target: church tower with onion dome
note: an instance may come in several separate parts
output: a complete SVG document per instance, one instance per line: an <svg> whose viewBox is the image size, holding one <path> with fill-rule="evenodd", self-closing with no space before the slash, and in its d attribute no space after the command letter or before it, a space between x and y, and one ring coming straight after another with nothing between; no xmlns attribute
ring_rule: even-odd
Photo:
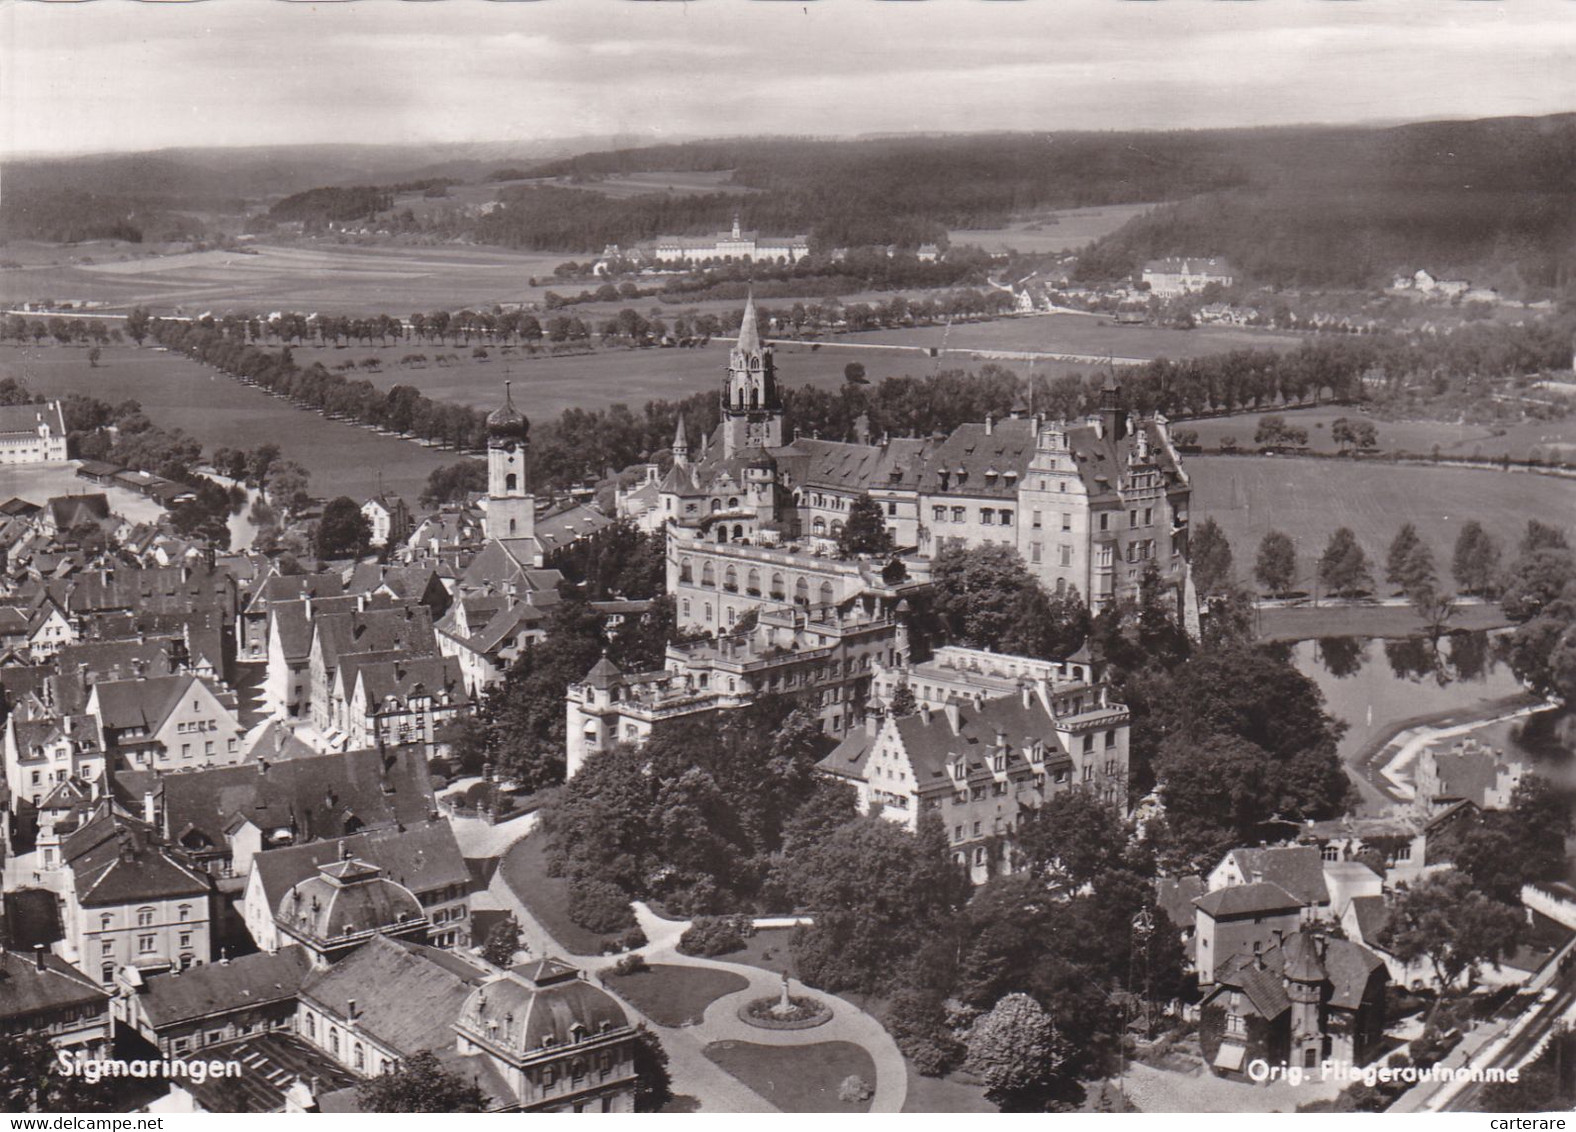
<svg viewBox="0 0 1576 1132"><path fill-rule="evenodd" d="M776 448L783 445L783 412L770 345L761 342L753 293L747 299L736 344L731 352L722 406L723 458L747 454L748 450Z"/></svg>
<svg viewBox="0 0 1576 1132"><path fill-rule="evenodd" d="M512 405L510 382L505 381L505 403L490 414L486 421L488 456L488 494L485 523L485 532L488 538L501 540L534 538L535 501L529 486L529 420Z"/></svg>

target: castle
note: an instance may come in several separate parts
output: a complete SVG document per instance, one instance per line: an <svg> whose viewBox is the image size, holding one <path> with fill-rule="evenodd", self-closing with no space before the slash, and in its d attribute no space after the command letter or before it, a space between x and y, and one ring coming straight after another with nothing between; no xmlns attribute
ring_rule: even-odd
<svg viewBox="0 0 1576 1132"><path fill-rule="evenodd" d="M1053 594L1075 590L1095 610L1136 593L1143 570L1153 561L1165 580L1180 587L1185 580L1191 486L1162 415L1136 417L1126 412L1115 382L1107 382L1096 414L1079 421L1050 420L1025 411L1004 419L962 425L947 437L870 439L868 423L861 417L853 443L785 435L786 427L771 345L761 339L751 296L728 364L718 429L694 451L681 417L673 444L673 466L657 487L661 518L668 531L667 591L675 595L681 629L726 632L745 611L846 603L857 598L890 606L928 579L928 561L946 546L1006 545L1015 548L1032 574ZM839 558L835 548L849 511L862 494L880 506L899 553L885 560Z"/></svg>

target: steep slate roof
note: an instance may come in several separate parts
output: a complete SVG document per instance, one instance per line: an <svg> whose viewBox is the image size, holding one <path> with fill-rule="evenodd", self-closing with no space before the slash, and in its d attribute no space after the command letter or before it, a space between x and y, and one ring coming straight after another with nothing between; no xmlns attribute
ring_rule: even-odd
<svg viewBox="0 0 1576 1132"><path fill-rule="evenodd" d="M63 418L61 402L56 400L45 403L29 403L0 406L0 435L26 435L37 436L40 425L48 425L52 436L64 438L67 434Z"/></svg>
<svg viewBox="0 0 1576 1132"><path fill-rule="evenodd" d="M914 770L918 791L932 788L954 789L947 768L949 754L957 753L966 756L970 775L978 771L989 772L988 754L996 745L998 731L1004 733L1010 752L1007 769L1010 773L1026 757L1022 746L1027 735L1044 744L1047 761L1066 754L1057 743L1054 718L1038 694L1031 695L1026 707L1021 693L986 700L978 708L972 703L957 704L959 730L954 733L946 710L928 713L918 712L887 723L896 728Z"/></svg>
<svg viewBox="0 0 1576 1132"><path fill-rule="evenodd" d="M369 749L274 761L265 748L260 762L197 769L162 777L151 771L123 771L115 776L116 791L132 808L139 808L145 791L152 790L162 797L163 820L171 838L188 845L225 846L227 832L239 818L266 831L286 827L294 828L299 841L343 836L347 817L354 816L364 831L425 823L435 804L426 761L419 751L395 750L385 754Z"/></svg>
<svg viewBox="0 0 1576 1132"><path fill-rule="evenodd" d="M1307 905L1328 904L1330 897L1324 876L1321 850L1312 846L1282 846L1280 847L1235 849L1228 855L1235 859L1243 877L1250 883L1256 879L1277 884Z"/></svg>
<svg viewBox="0 0 1576 1132"><path fill-rule="evenodd" d="M207 682L189 674L105 682L94 687L102 725L107 729L146 728L151 731L157 729L195 685L204 686L225 707L234 712L236 695L212 686Z"/></svg>
<svg viewBox="0 0 1576 1132"><path fill-rule="evenodd" d="M186 612L201 608L217 607L229 618L235 615L237 590L234 578L224 567L208 568L200 561L193 564L158 567L130 567L119 563L112 568L86 570L68 579L49 582L47 587L52 596L73 613L122 609L132 609L144 612Z"/></svg>
<svg viewBox="0 0 1576 1132"><path fill-rule="evenodd" d="M471 994L459 1015L459 1022L477 1035L490 1035L492 1041L520 1056L541 1048L545 1039L551 1037L556 1046L566 1046L575 1042L574 1026L582 1027L587 1035L597 1034L605 1028L618 1029L628 1025L628 1017L609 993L580 978L577 969L556 959L546 959L517 967Z"/></svg>
<svg viewBox="0 0 1576 1132"><path fill-rule="evenodd" d="M63 670L86 668L89 680L129 680L170 675L176 671L174 656L178 643L170 637L140 640L88 641L62 646L57 655L56 665Z"/></svg>
<svg viewBox="0 0 1576 1132"><path fill-rule="evenodd" d="M274 572L268 575L253 591L246 608L248 612L261 611L277 602L294 601L306 596L321 597L336 597L344 594L344 584L337 574L327 572L314 574L284 575Z"/></svg>
<svg viewBox="0 0 1576 1132"><path fill-rule="evenodd" d="M44 969L39 971L37 957L0 950L0 1019L24 1019L33 1014L76 1006L107 1006L110 996L79 970L46 950L42 953Z"/></svg>
<svg viewBox="0 0 1576 1132"><path fill-rule="evenodd" d="M1350 905L1364 944L1370 946L1374 945L1389 923L1390 917L1385 898L1381 895L1352 897Z"/></svg>
<svg viewBox="0 0 1576 1132"><path fill-rule="evenodd" d="M459 973L450 961L435 961L442 953L428 947L376 936L325 970L313 972L303 983L302 996L342 1017L348 1014L350 1000L355 1000L358 1028L407 1057L423 1049L440 1050L454 1045L453 1024L471 991L490 977L479 970L467 977Z"/></svg>
<svg viewBox="0 0 1576 1132"><path fill-rule="evenodd" d="M210 890L208 878L179 863L144 825L102 806L98 814L69 837L62 848L73 874L73 882L78 904L84 907L106 906L185 896L206 896Z"/></svg>
<svg viewBox="0 0 1576 1132"><path fill-rule="evenodd" d="M1285 938L1283 942L1266 945L1259 956L1242 953L1222 965L1216 979L1226 985L1240 985L1247 992L1249 981L1258 986L1263 976L1271 976L1284 997L1283 976L1296 977L1299 967L1308 967L1310 954L1317 961L1313 966L1322 969L1322 981L1329 982L1330 992L1326 999L1328 1006L1353 1011L1359 1007L1371 975L1385 967L1383 960L1366 947L1345 939L1325 937L1320 955L1317 942L1309 932L1299 932ZM1318 977L1321 970L1303 970L1301 973Z"/></svg>
<svg viewBox="0 0 1576 1132"><path fill-rule="evenodd" d="M449 693L453 706L465 706L469 700L457 659L450 657L412 658L402 655L358 664L350 679L352 658L347 658L345 669L347 676L346 686L353 689L358 681L361 685L368 705L379 705L391 697L403 704L420 691L432 696L440 691Z"/></svg>
<svg viewBox="0 0 1576 1132"><path fill-rule="evenodd" d="M992 497L1016 501L1019 485L1034 454L1037 439L1031 419L1008 419L996 422L987 436L985 423L964 423L931 451L921 476L920 490L932 494ZM965 473L960 482L959 469Z"/></svg>
<svg viewBox="0 0 1576 1132"><path fill-rule="evenodd" d="M874 747L877 737L870 735L862 725L849 732L838 745L817 764L817 769L823 772L855 780L864 780L867 763Z"/></svg>
<svg viewBox="0 0 1576 1132"><path fill-rule="evenodd" d="M1230 886L1207 893L1193 901L1196 908L1218 920L1226 917L1281 912L1294 912L1301 909L1303 902L1280 886L1270 882Z"/></svg>
<svg viewBox="0 0 1576 1132"><path fill-rule="evenodd" d="M393 828L265 851L255 854L252 865L270 908L276 908L288 889L315 873L319 866L340 860L345 852L381 868L391 879L418 894L458 884L467 887L471 876L448 822L435 820L403 829Z"/></svg>
<svg viewBox="0 0 1576 1132"><path fill-rule="evenodd" d="M185 971L146 977L137 997L145 1014L156 1029L196 1020L212 1014L274 1002L294 999L311 965L311 956L304 948L291 945L274 953L260 952L224 962L199 965Z"/></svg>
<svg viewBox="0 0 1576 1132"><path fill-rule="evenodd" d="M578 540L594 534L612 525L613 521L597 509L582 504L578 504L537 519L534 525L534 537L544 555L549 554Z"/></svg>
<svg viewBox="0 0 1576 1132"><path fill-rule="evenodd" d="M438 653L430 609L414 604L391 609L370 609L317 617L314 622L314 638L321 643L324 662L331 667L337 666L340 657L357 653L399 651L411 656L430 656Z"/></svg>
<svg viewBox="0 0 1576 1132"><path fill-rule="evenodd" d="M82 523L98 523L109 518L110 510L107 498L103 493L91 493L82 495L56 497L48 500L46 506L56 530L65 531Z"/></svg>
<svg viewBox="0 0 1576 1132"><path fill-rule="evenodd" d="M318 942L341 940L359 932L412 924L425 918L421 904L410 890L384 876L378 867L348 858L319 866L316 874L300 881L289 890L274 909L277 922L299 935Z"/></svg>
<svg viewBox="0 0 1576 1132"><path fill-rule="evenodd" d="M1197 912L1193 902L1204 893L1204 879L1195 874L1179 878L1156 878L1156 902L1177 929L1185 931L1193 929Z"/></svg>
<svg viewBox="0 0 1576 1132"><path fill-rule="evenodd" d="M1500 774L1510 770L1510 764L1499 752L1486 748L1454 750L1432 750L1424 757L1433 757L1440 791L1430 800L1468 800L1481 807L1484 803L1486 794L1496 786Z"/></svg>

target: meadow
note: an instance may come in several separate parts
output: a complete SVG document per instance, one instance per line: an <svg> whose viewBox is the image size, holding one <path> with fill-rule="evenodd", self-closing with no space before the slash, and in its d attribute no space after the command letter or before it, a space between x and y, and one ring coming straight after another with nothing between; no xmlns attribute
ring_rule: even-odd
<svg viewBox="0 0 1576 1132"><path fill-rule="evenodd" d="M380 474L385 488L414 503L431 470L462 458L454 452L437 450L323 417L236 382L182 356L154 348L108 347L96 369L89 366L84 349L72 347L6 347L0 348L0 378L23 379L34 392L55 396L76 392L113 403L135 398L158 427L183 430L199 440L209 453L216 447L251 447L268 441L278 445L284 457L299 462L312 474L311 493L325 497L343 494L361 499L377 491Z"/></svg>
<svg viewBox="0 0 1576 1132"><path fill-rule="evenodd" d="M247 312L264 314L279 310L355 315L386 313L403 317L415 311L447 310L540 300L546 287L528 287L530 277L548 277L565 256L452 246L434 247L358 246L321 241L292 246L255 244L246 249L148 255L126 244L86 244L63 248L5 248L4 255L16 265L0 273L0 305L46 298L67 301L95 300L116 312L141 304L161 313Z"/></svg>
<svg viewBox="0 0 1576 1132"><path fill-rule="evenodd" d="M1360 464L1298 458L1193 456L1185 464L1193 484L1193 523L1212 516L1223 529L1232 548L1238 578L1250 582L1259 541L1272 529L1288 533L1298 544L1300 589L1311 589L1317 559L1337 527L1350 526L1367 553L1378 584L1383 588L1383 559L1400 525L1410 520L1432 549L1443 582L1450 586L1449 565L1456 537L1467 520L1478 520L1502 545L1503 560L1508 562L1529 518L1569 527L1576 518L1576 481L1542 475L1444 467Z"/></svg>
<svg viewBox="0 0 1576 1132"><path fill-rule="evenodd" d="M1576 417L1550 421L1529 420L1511 424L1481 425L1428 420L1385 420L1373 414L1364 414L1349 406L1325 406L1284 412L1278 410L1178 423L1177 427L1197 431L1201 446L1215 449L1223 437L1234 437L1241 446L1250 446L1260 417L1279 411L1289 424L1307 430L1312 451L1333 453L1339 450L1330 433L1334 421L1342 417L1367 421L1377 428L1378 447L1385 451L1429 455L1437 445L1441 455L1490 459L1506 455L1517 461L1535 454L1544 459L1576 459Z"/></svg>
<svg viewBox="0 0 1576 1132"><path fill-rule="evenodd" d="M960 229L948 231L951 244L975 246L992 253L1015 251L1026 254L1058 253L1078 249L1114 232L1131 219L1152 209L1154 204L1126 204L1054 211L1021 220L1001 228L989 229Z"/></svg>
<svg viewBox="0 0 1576 1132"><path fill-rule="evenodd" d="M948 354L990 351L1062 353L1121 359L1190 358L1241 349L1294 350L1303 339L1290 334L1230 327L1201 327L1191 330L1168 329L1154 326L1118 326L1106 316L1083 314L1046 314L975 323L958 323L947 329L941 326L864 332L839 336L841 342L907 346L921 348L940 347L945 339Z"/></svg>

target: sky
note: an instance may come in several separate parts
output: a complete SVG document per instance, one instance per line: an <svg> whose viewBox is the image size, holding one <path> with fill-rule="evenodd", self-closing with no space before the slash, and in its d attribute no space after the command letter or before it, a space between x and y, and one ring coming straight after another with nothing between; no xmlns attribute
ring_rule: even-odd
<svg viewBox="0 0 1576 1132"><path fill-rule="evenodd" d="M0 0L0 155L148 150L176 146L507 141L621 133L648 139L746 134L847 135L873 132L1196 128L1544 114L1576 110L1576 0L328 0Z"/></svg>

